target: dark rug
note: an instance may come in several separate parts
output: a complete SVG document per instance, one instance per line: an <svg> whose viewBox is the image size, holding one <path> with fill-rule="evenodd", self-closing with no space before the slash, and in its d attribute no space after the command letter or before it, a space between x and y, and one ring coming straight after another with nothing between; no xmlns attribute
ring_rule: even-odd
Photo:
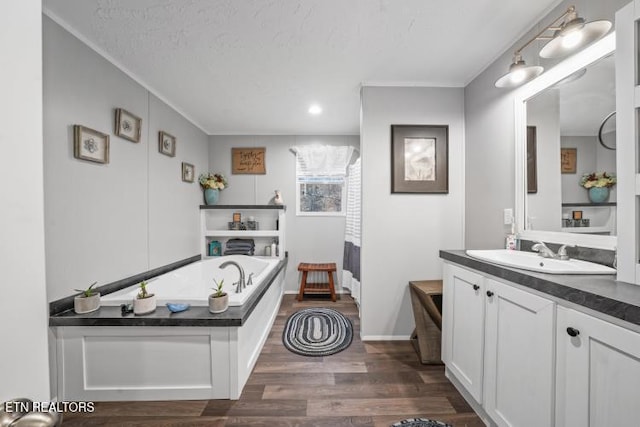
<svg viewBox="0 0 640 427"><path fill-rule="evenodd" d="M292 314L287 320L283 334L283 343L286 348L294 353L307 356L325 356L337 353L345 349L351 344L353 336L353 327L351 321L338 311L326 308L309 308L300 310Z"/></svg>
<svg viewBox="0 0 640 427"><path fill-rule="evenodd" d="M410 419L406 419L398 422L391 425L391 427L452 427L451 425L438 421L421 418L412 418Z"/></svg>

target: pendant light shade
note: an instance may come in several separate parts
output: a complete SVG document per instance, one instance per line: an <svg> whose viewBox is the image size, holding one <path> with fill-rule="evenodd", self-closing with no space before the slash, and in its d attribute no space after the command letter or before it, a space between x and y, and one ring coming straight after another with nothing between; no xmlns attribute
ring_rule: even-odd
<svg viewBox="0 0 640 427"><path fill-rule="evenodd" d="M575 6L570 6L560 17L544 28L515 51L514 58L508 73L501 77L495 82L495 86L501 88L513 88L532 80L544 71L541 66L527 66L521 56L521 52L535 40L550 40L538 54L543 58L559 58L577 50L595 41L605 35L613 27L610 21L602 20L585 23L584 19L578 16ZM544 34L548 31L553 31L553 36Z"/></svg>
<svg viewBox="0 0 640 427"><path fill-rule="evenodd" d="M595 21L585 24L583 18L577 18L563 25L562 28L554 33L554 37L543 47L539 54L542 58L556 58L564 56L589 44L605 35L611 29L612 25L610 21L604 20Z"/></svg>
<svg viewBox="0 0 640 427"><path fill-rule="evenodd" d="M519 86L533 79L539 75L545 70L540 66L527 66L525 62L520 55L515 55L512 64L510 65L509 72L501 77L495 82L495 86L501 88L511 88Z"/></svg>

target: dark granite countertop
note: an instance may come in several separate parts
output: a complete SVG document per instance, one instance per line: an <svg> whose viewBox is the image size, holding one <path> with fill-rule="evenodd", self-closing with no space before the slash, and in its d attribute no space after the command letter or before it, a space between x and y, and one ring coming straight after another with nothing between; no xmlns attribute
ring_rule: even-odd
<svg viewBox="0 0 640 427"><path fill-rule="evenodd" d="M534 272L502 266L469 257L464 250L440 250L440 258L519 285L547 295L560 304L567 303L570 308L586 308L590 314L601 314L607 316L605 320L619 320L614 323L637 330L640 325L640 286L614 280L616 275L556 275ZM618 321L628 322L627 324Z"/></svg>
<svg viewBox="0 0 640 427"><path fill-rule="evenodd" d="M122 316L120 306L103 306L95 312L84 314L77 314L71 309L49 316L49 325L54 327L61 326L194 326L205 327L228 326L242 326L249 317L266 291L273 283L276 277L286 266L288 259L281 260L275 269L271 272L242 306L230 307L225 312L217 314L210 313L207 306L193 306L184 312L172 313L164 306L158 306L156 310L149 314L136 316L132 312Z"/></svg>

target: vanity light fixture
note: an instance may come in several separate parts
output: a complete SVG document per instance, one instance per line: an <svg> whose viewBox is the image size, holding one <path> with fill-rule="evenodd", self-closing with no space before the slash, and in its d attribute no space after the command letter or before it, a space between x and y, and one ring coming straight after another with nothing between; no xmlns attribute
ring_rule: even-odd
<svg viewBox="0 0 640 427"><path fill-rule="evenodd" d="M601 20L585 23L584 19L578 16L575 6L570 6L562 15L529 40L521 47L515 51L513 62L510 66L508 73L501 77L495 82L495 86L501 88L511 88L519 86L535 78L545 70L540 66L527 66L522 58L521 52L535 40L550 40L541 50L539 55L544 58L558 58L575 51L589 44L605 35L610 29L612 25L610 21ZM552 36L543 34L548 31L554 31ZM558 27L553 25L561 22Z"/></svg>

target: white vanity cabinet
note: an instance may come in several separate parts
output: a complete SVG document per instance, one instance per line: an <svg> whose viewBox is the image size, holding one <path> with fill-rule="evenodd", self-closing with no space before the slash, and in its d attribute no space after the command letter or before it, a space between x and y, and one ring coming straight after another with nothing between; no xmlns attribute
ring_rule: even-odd
<svg viewBox="0 0 640 427"><path fill-rule="evenodd" d="M630 426L640 424L640 401L638 389L640 382L640 334L580 312L562 307L558 307L557 316L557 390L556 425L566 427Z"/></svg>
<svg viewBox="0 0 640 427"><path fill-rule="evenodd" d="M553 426L554 348L554 322L555 304L551 301L491 279L469 270L445 263L444 268L443 307L443 360L449 373L486 412L496 425L521 427L546 425Z"/></svg>

